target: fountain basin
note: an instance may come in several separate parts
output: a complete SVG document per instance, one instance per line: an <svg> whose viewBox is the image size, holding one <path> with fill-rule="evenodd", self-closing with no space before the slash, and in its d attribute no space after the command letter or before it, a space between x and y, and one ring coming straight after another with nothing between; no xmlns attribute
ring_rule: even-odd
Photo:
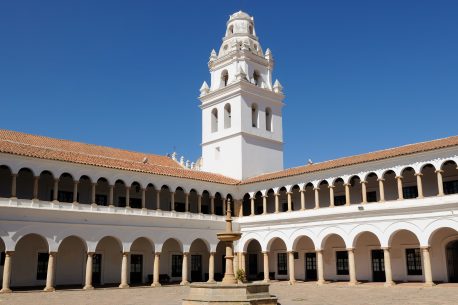
<svg viewBox="0 0 458 305"><path fill-rule="evenodd" d="M261 282L253 282L255 283L232 284L210 283L194 283L190 284L190 288L189 295L183 301L182 305L264 305L277 305L278 298L269 294L269 284Z"/></svg>
<svg viewBox="0 0 458 305"><path fill-rule="evenodd" d="M235 241L240 239L241 237L241 233L227 232L223 232L221 233L217 233L217 237L219 240L227 242L228 241Z"/></svg>

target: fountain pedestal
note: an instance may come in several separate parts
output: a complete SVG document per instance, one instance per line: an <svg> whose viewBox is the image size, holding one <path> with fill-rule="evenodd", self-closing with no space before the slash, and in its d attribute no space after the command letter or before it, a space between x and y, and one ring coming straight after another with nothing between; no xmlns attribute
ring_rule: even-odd
<svg viewBox="0 0 458 305"><path fill-rule="evenodd" d="M221 283L194 283L190 284L190 289L188 297L184 299L182 305L271 305L277 305L277 298L269 294L269 284L265 283L248 283L238 284L234 275L233 264L234 255L233 254L233 242L241 238L241 233L232 232L232 224L230 204L230 199L227 203L226 220L226 228L225 232L217 233L218 239L226 243L226 253L225 257L226 263L226 268L224 277Z"/></svg>

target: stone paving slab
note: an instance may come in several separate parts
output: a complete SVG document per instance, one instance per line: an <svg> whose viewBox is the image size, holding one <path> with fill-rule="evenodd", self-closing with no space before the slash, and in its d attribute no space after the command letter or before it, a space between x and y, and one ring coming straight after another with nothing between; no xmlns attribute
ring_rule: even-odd
<svg viewBox="0 0 458 305"><path fill-rule="evenodd" d="M458 285L452 284L444 284L429 288L424 287L419 284L403 284L388 288L381 284L371 283L359 285L355 287L349 287L344 283L333 283L322 286L317 286L313 283L301 283L291 286L286 282L272 282L271 287L271 293L279 296L279 304L284 305L385 305L458 305ZM89 291L75 290L59 290L55 292L48 293L37 291L16 292L11 294L0 295L0 305L77 305L181 305L181 299L187 295L189 287L175 286L165 286L157 288L145 287L139 287L126 289L108 288Z"/></svg>

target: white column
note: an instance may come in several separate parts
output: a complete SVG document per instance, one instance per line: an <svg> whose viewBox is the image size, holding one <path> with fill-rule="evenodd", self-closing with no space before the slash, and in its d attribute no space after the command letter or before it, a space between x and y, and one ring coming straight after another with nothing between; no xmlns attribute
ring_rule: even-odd
<svg viewBox="0 0 458 305"><path fill-rule="evenodd" d="M126 207L130 207L130 187L127 186L126 189L126 194L125 199L126 197L125 201L126 199Z"/></svg>
<svg viewBox="0 0 458 305"><path fill-rule="evenodd" d="M386 280L384 285L387 286L391 286L395 285L395 284L392 278L392 270L391 261L390 248L388 247L384 247L386 248L382 248L384 252L384 264L385 274Z"/></svg>
<svg viewBox="0 0 458 305"><path fill-rule="evenodd" d="M94 252L88 252L87 255L86 267L85 280L85 285L83 288L84 290L88 290L93 289L92 282L92 277L93 269L92 271L93 263L93 258Z"/></svg>
<svg viewBox="0 0 458 305"><path fill-rule="evenodd" d="M268 282L270 281L269 276L269 252L267 251L263 251L263 258L264 276L264 282Z"/></svg>
<svg viewBox="0 0 458 305"><path fill-rule="evenodd" d="M438 196L442 196L444 195L443 182L443 178L442 173L445 171L441 170L436 170L437 177L438 189Z"/></svg>
<svg viewBox="0 0 458 305"><path fill-rule="evenodd" d="M129 287L128 282L128 269L129 271L128 262L128 258L129 252L123 252L122 255L121 275L121 282L119 286L119 288L127 288Z"/></svg>
<svg viewBox="0 0 458 305"><path fill-rule="evenodd" d="M316 250L317 262L317 284L320 285L324 284L325 283L324 276L324 267L323 254L323 250L319 249L320 250Z"/></svg>
<svg viewBox="0 0 458 305"><path fill-rule="evenodd" d="M39 179L40 177L39 176L35 176L34 179L33 195L33 199L38 199L38 195Z"/></svg>
<svg viewBox="0 0 458 305"><path fill-rule="evenodd" d="M215 252L210 252L209 261L209 277L208 282L211 283L215 283L214 276L214 260Z"/></svg>
<svg viewBox="0 0 458 305"><path fill-rule="evenodd" d="M348 248L347 250L348 256L349 272L349 276L350 280L349 281L349 285L355 285L358 283L356 277L356 270L354 253L354 249L352 248Z"/></svg>
<svg viewBox="0 0 458 305"><path fill-rule="evenodd" d="M263 196L263 214L267 214L267 196L265 196L267 195Z"/></svg>
<svg viewBox="0 0 458 305"><path fill-rule="evenodd" d="M12 174L12 178L11 191L11 196L12 198L16 198L16 192L17 186L16 188L17 182L17 174Z"/></svg>
<svg viewBox="0 0 458 305"><path fill-rule="evenodd" d="M58 252L49 252L48 263L47 269L46 286L44 289L44 291L49 292L55 291L54 285L55 261L55 257L57 253Z"/></svg>
<svg viewBox="0 0 458 305"><path fill-rule="evenodd" d="M421 247L422 254L423 260L423 266L425 278L424 286L434 286L435 284L433 281L432 276L432 272L430 256L430 247Z"/></svg>
<svg viewBox="0 0 458 305"><path fill-rule="evenodd" d="M290 212L292 211L292 192L287 192L287 211Z"/></svg>
<svg viewBox="0 0 458 305"><path fill-rule="evenodd" d="M91 196L91 204L96 204L96 187L97 183L92 183Z"/></svg>
<svg viewBox="0 0 458 305"><path fill-rule="evenodd" d="M366 204L367 202L367 181L361 181L360 184L361 182L362 192L362 204Z"/></svg>
<svg viewBox="0 0 458 305"><path fill-rule="evenodd" d="M239 268L243 270L246 271L246 254L248 253L244 252L241 252L241 268Z"/></svg>
<svg viewBox="0 0 458 305"><path fill-rule="evenodd" d="M349 183L345 183L344 185L345 189L345 194L346 206L349 206L351 202L350 193L350 185Z"/></svg>
<svg viewBox="0 0 458 305"><path fill-rule="evenodd" d="M11 271L12 267L12 255L15 253L12 251L5 251L5 259L3 269L2 286L2 290L1 288L0 293L8 293L12 292L10 288Z"/></svg>
<svg viewBox="0 0 458 305"><path fill-rule="evenodd" d="M198 199L198 212L199 214L202 213L202 196L199 194L197 195Z"/></svg>
<svg viewBox="0 0 458 305"><path fill-rule="evenodd" d="M210 212L213 216L215 213L215 206L214 199L216 199L212 196L210 196Z"/></svg>
<svg viewBox="0 0 458 305"><path fill-rule="evenodd" d="M289 284L291 285L295 284L296 281L295 276L295 267L294 252L292 251L288 251L288 256L289 264L288 268L289 276Z"/></svg>
<svg viewBox="0 0 458 305"><path fill-rule="evenodd" d="M57 201L58 199L58 189L59 179L57 178L55 179L54 180L53 197L52 201Z"/></svg>
<svg viewBox="0 0 458 305"><path fill-rule="evenodd" d="M334 199L334 190L335 186L334 185L330 185L328 186L329 190L330 202L330 207L334 207L335 206Z"/></svg>
<svg viewBox="0 0 458 305"><path fill-rule="evenodd" d="M404 177L400 176L396 176L397 183L398 195L398 200L402 200L404 199L403 194L402 178Z"/></svg>
<svg viewBox="0 0 458 305"><path fill-rule="evenodd" d="M306 209L305 206L305 190L301 189L300 191L301 205L301 210L305 210Z"/></svg>
<svg viewBox="0 0 458 305"><path fill-rule="evenodd" d="M254 196L249 199L251 199L250 201L251 207L250 205L251 209L250 207L251 210L250 215L251 216L255 215L255 198Z"/></svg>
<svg viewBox="0 0 458 305"><path fill-rule="evenodd" d="M77 203L78 201L78 187L79 181L74 180L76 181L74 181L73 190L73 203Z"/></svg>
<svg viewBox="0 0 458 305"><path fill-rule="evenodd" d="M280 195L276 193L274 194L275 196L275 213L279 213L279 197Z"/></svg>
<svg viewBox="0 0 458 305"><path fill-rule="evenodd" d="M379 185L379 202L384 202L385 200L384 183L385 179L381 178L378 179Z"/></svg>
<svg viewBox="0 0 458 305"><path fill-rule="evenodd" d="M185 212L189 212L189 193L185 193Z"/></svg>
<svg viewBox="0 0 458 305"><path fill-rule="evenodd" d="M417 198L423 198L423 191L422 178L423 174L421 173L417 173L415 174L417 181L417 186L418 194Z"/></svg>
<svg viewBox="0 0 458 305"><path fill-rule="evenodd" d="M157 287L161 286L160 281L159 283L159 278L160 260L160 252L155 252L154 264L153 271L153 283L150 285L153 287Z"/></svg>
<svg viewBox="0 0 458 305"><path fill-rule="evenodd" d="M161 210L160 199L160 190L156 190L156 210L159 211Z"/></svg>
<svg viewBox="0 0 458 305"><path fill-rule="evenodd" d="M147 189L143 188L141 190L142 194L141 192L141 205L142 209L145 209L146 207L146 190Z"/></svg>
<svg viewBox="0 0 458 305"><path fill-rule="evenodd" d="M188 277L188 264L189 252L183 252L182 270L182 280L180 284L180 285L184 286L189 284Z"/></svg>
<svg viewBox="0 0 458 305"><path fill-rule="evenodd" d="M320 190L317 186L315 189L314 187L315 203L315 209L319 209L320 202L319 199L319 190Z"/></svg>

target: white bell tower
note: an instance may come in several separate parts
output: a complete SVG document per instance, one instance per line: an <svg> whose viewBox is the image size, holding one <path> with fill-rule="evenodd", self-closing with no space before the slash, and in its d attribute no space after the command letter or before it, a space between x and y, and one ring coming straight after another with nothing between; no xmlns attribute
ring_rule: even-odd
<svg viewBox="0 0 458 305"><path fill-rule="evenodd" d="M238 179L244 179L265 173L283 170L283 150L282 119L283 95L281 86L277 79L272 86L272 73L274 62L269 48L264 54L255 31L253 18L244 12L240 11L231 15L227 23L227 28L219 52L212 51L208 65L211 75L211 83L210 88L205 81L200 90L200 95L202 114L202 170L221 174Z"/></svg>

